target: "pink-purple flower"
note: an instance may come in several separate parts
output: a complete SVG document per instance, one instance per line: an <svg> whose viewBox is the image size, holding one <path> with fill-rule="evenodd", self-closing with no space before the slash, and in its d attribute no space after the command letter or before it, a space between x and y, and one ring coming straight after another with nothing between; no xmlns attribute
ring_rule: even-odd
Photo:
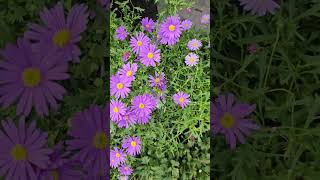
<svg viewBox="0 0 320 180"><path fill-rule="evenodd" d="M120 77L125 79L125 78L129 81L131 82L134 81L135 77L135 75L138 69L138 65L135 63L127 63L122 66L122 67L119 71L119 75Z"/></svg>
<svg viewBox="0 0 320 180"><path fill-rule="evenodd" d="M91 105L89 108L75 114L70 122L72 126L68 133L68 135L72 137L72 139L65 142L68 144L67 151L77 151L72 158L80 162L82 167L83 167L89 171L91 176L102 176L106 175L107 171L106 170L108 166L109 157L108 154L108 147L109 137L108 139L109 123L108 125L109 118L108 107L103 108L103 109L96 105Z"/></svg>
<svg viewBox="0 0 320 180"><path fill-rule="evenodd" d="M208 14L204 14L201 18L201 23L204 24L209 24L210 22L210 15Z"/></svg>
<svg viewBox="0 0 320 180"><path fill-rule="evenodd" d="M116 168L120 165L123 164L126 160L126 155L123 150L120 149L116 147L112 150L110 150L110 165L112 168Z"/></svg>
<svg viewBox="0 0 320 180"><path fill-rule="evenodd" d="M202 45L201 41L200 41L196 39L193 39L189 41L187 45L188 49L192 51L194 51L199 50Z"/></svg>
<svg viewBox="0 0 320 180"><path fill-rule="evenodd" d="M119 174L123 176L130 176L132 174L133 170L130 166L125 165L121 165L123 166L119 167Z"/></svg>
<svg viewBox="0 0 320 180"><path fill-rule="evenodd" d="M24 39L17 39L17 46L12 44L6 45L4 50L0 52L4 60L0 62L0 103L5 108L14 103L19 98L16 111L17 115L23 114L23 115L28 116L34 106L38 115L43 116L47 116L49 113L49 106L55 110L58 108L57 100L62 100L65 92L64 88L55 81L65 80L69 78L68 71L68 66L67 62L60 61L61 56L58 54L49 54L46 56L39 56L32 52L30 43Z"/></svg>
<svg viewBox="0 0 320 180"><path fill-rule="evenodd" d="M139 54L141 49L143 49L149 45L150 41L149 37L144 34L143 32L138 32L140 33L137 33L135 37L131 37L130 42L130 47L132 48L133 52L136 52L134 53Z"/></svg>
<svg viewBox="0 0 320 180"><path fill-rule="evenodd" d="M134 97L132 101L132 111L136 114L138 118L142 117L146 117L150 115L155 108L157 103L156 102L155 98L152 95L148 94L142 94L144 95L139 95Z"/></svg>
<svg viewBox="0 0 320 180"><path fill-rule="evenodd" d="M189 53L185 58L185 61L186 65L190 66L194 66L198 63L199 59L198 55L197 55L193 53Z"/></svg>
<svg viewBox="0 0 320 180"><path fill-rule="evenodd" d="M123 115L122 114L120 119L117 123L118 127L123 128L127 128L131 125L135 124L136 122L136 117L135 113L134 113L129 109L127 109L125 113Z"/></svg>
<svg viewBox="0 0 320 180"><path fill-rule="evenodd" d="M155 67L156 65L156 63L160 63L160 51L155 45L151 44L149 44L149 45L142 49L141 50L139 57L140 58L140 62L144 65L148 67L148 66L152 66Z"/></svg>
<svg viewBox="0 0 320 180"><path fill-rule="evenodd" d="M149 76L149 82L151 87L156 87L162 89L164 89L162 88L166 85L165 74L162 72L158 73L156 72L154 76L150 75Z"/></svg>
<svg viewBox="0 0 320 180"><path fill-rule="evenodd" d="M121 25L121 26L117 28L115 36L115 38L121 41L125 40L128 35L127 31L126 30L125 26Z"/></svg>
<svg viewBox="0 0 320 180"><path fill-rule="evenodd" d="M173 99L176 104L183 108L184 108L190 103L189 96L187 93L181 91L173 95Z"/></svg>
<svg viewBox="0 0 320 180"><path fill-rule="evenodd" d="M146 17L142 19L141 22L142 25L145 31L146 30L148 32L152 32L152 31L155 27L155 23L150 17L150 19L147 17Z"/></svg>
<svg viewBox="0 0 320 180"><path fill-rule="evenodd" d="M141 152L141 142L139 137L126 137L123 141L122 145L122 149L123 147L129 155L134 156L139 155Z"/></svg>
<svg viewBox="0 0 320 180"><path fill-rule="evenodd" d="M119 75L120 74L115 74L117 75L113 75L110 80L110 94L111 96L115 96L117 98L126 98L129 94L131 85L131 81L129 79Z"/></svg>
<svg viewBox="0 0 320 180"><path fill-rule="evenodd" d="M274 14L275 10L280 7L274 0L238 0L240 1L240 5L243 6L244 9L251 12L253 14L255 14L259 16L263 16L267 13L270 12L268 13Z"/></svg>
<svg viewBox="0 0 320 180"><path fill-rule="evenodd" d="M4 176L8 180L19 179L32 180L37 179L37 172L41 169L47 169L49 162L49 155L52 151L47 146L47 133L43 133L38 128L37 130L35 120L27 128L24 118L21 118L17 127L11 119L1 121L2 127L0 131L0 170L1 168L0 176Z"/></svg>
<svg viewBox="0 0 320 180"><path fill-rule="evenodd" d="M75 62L79 62L79 58L81 51L76 43L80 42L81 38L80 34L87 29L87 25L89 13L87 6L83 4L77 4L72 7L66 19L62 2L58 2L53 8L49 9L45 8L40 14L40 18L44 25L44 26L38 24L32 23L28 26L29 30L25 34L25 38L33 41L33 50L37 53L42 55L46 55L50 52L51 53L57 52L62 53L64 58L62 60L68 61L72 60Z"/></svg>
<svg viewBox="0 0 320 180"><path fill-rule="evenodd" d="M161 23L158 31L158 35L161 44L168 44L170 47L178 42L182 32L182 28L180 20L180 17L176 15L177 16L169 16L165 21Z"/></svg>
<svg viewBox="0 0 320 180"><path fill-rule="evenodd" d="M127 110L127 108L126 108L124 103L118 100L111 100L110 107L110 116L112 121L117 122L121 120L123 115L125 115L125 114Z"/></svg>
<svg viewBox="0 0 320 180"><path fill-rule="evenodd" d="M229 144L231 149L235 149L237 140L244 145L245 141L245 137L251 134L252 129L257 129L260 127L253 121L247 117L254 111L256 106L242 103L237 103L233 94L226 95L228 96L223 95L219 96L216 101L211 103L211 119L212 119L211 123L213 133L216 134L220 133L224 135L227 144Z"/></svg>
<svg viewBox="0 0 320 180"><path fill-rule="evenodd" d="M185 30L189 30L192 26L192 21L188 19L184 20L183 20L181 24L182 28L182 30L187 31Z"/></svg>

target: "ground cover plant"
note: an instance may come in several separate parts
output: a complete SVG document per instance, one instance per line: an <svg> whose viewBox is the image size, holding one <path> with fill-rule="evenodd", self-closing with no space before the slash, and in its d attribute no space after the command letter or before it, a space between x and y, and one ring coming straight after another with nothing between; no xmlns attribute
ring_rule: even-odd
<svg viewBox="0 0 320 180"><path fill-rule="evenodd" d="M112 4L110 27L111 49L110 89L111 101L110 107L111 121L110 125L111 141L110 163L111 167L111 179L170 179L210 179L209 174L209 139L209 97L210 80L209 37L205 31L196 31L191 21L179 17L176 11L190 7L190 2L180 0L171 2L166 11L159 12L155 16L140 16L145 12L141 7L132 5L132 1L122 1L114 0ZM209 17L204 15L202 27L209 26Z"/></svg>
<svg viewBox="0 0 320 180"><path fill-rule="evenodd" d="M67 180L78 179L105 179L107 175L108 159L108 150L106 139L108 132L108 110L104 108L107 103L107 91L105 87L107 76L105 58L107 54L106 47L108 43L106 9L109 1L29 1L11 0L9 1L0 1L0 22L1 30L0 46L1 50L0 59L0 102L1 106L0 113L1 124L0 131L0 179L12 180L17 179L29 180L42 179L63 179Z"/></svg>
<svg viewBox="0 0 320 180"><path fill-rule="evenodd" d="M319 57L319 24L320 6L319 1L310 1L294 0L290 1L270 0L261 1L235 0L225 0L212 1L213 18L211 27L212 65L212 100L211 129L213 137L211 144L211 177L221 180L226 179L267 180L293 179L314 180L319 179L320 165L319 137L320 133L319 128L320 103L319 88L320 68Z"/></svg>

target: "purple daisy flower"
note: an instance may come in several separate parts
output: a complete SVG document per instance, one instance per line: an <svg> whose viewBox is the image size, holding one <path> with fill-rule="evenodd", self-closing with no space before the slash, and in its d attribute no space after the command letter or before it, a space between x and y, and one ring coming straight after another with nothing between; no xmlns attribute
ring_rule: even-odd
<svg viewBox="0 0 320 180"><path fill-rule="evenodd" d="M21 179L28 180L32 180L37 179L37 171L47 168L49 163L49 155L53 151L47 148L47 134L42 132L36 128L36 124L34 120L29 127L26 127L24 118L21 118L17 127L11 119L7 120L1 120L2 128L3 128L0 132L0 145L1 149L0 158L0 177L5 177L6 180Z"/></svg>
<svg viewBox="0 0 320 180"><path fill-rule="evenodd" d="M201 18L201 23L204 24L209 24L210 22L210 15L208 14L204 14Z"/></svg>
<svg viewBox="0 0 320 180"><path fill-rule="evenodd" d="M182 30L187 31L185 30L189 30L192 26L192 21L188 19L187 19L183 21L182 20L181 27L182 25Z"/></svg>
<svg viewBox="0 0 320 180"><path fill-rule="evenodd" d="M146 17L142 19L141 22L142 25L145 31L146 30L148 32L152 32L152 31L155 27L155 23L150 17L150 19L147 17Z"/></svg>
<svg viewBox="0 0 320 180"><path fill-rule="evenodd" d="M165 78L165 74L163 72L159 73L158 74L156 71L155 76L153 76L149 75L149 80L151 88L152 87L157 87L159 88L165 86L166 82Z"/></svg>
<svg viewBox="0 0 320 180"><path fill-rule="evenodd" d="M4 60L0 62L0 104L2 104L3 108L6 108L15 102L19 98L16 111L17 115L22 114L28 117L34 105L37 115L46 116L49 114L48 105L55 110L58 108L57 100L62 100L65 89L55 81L68 79L69 75L67 74L68 68L68 64L59 60L62 57L57 54L49 54L46 56L40 57L33 53L29 42L23 39L17 39L17 46L10 44L6 45L5 49L1 53Z"/></svg>
<svg viewBox="0 0 320 180"><path fill-rule="evenodd" d="M144 65L148 67L148 66L152 66L155 67L156 65L156 63L160 63L160 51L155 45L151 44L142 49L141 50L140 55L139 53L140 62Z"/></svg>
<svg viewBox="0 0 320 180"><path fill-rule="evenodd" d="M190 53L185 57L185 61L186 65L190 66L194 66L198 63L199 59L199 58L196 54L192 53Z"/></svg>
<svg viewBox="0 0 320 180"><path fill-rule="evenodd" d="M122 144L122 148L124 148L129 155L134 156L139 155L141 152L141 145L140 138L138 137L128 137L124 139Z"/></svg>
<svg viewBox="0 0 320 180"><path fill-rule="evenodd" d="M245 117L251 114L255 109L255 105L244 104L235 102L234 94L230 94L227 96L219 96L216 102L212 102L211 107L211 116L212 122L211 126L214 134L218 134L219 133L224 134L225 138L227 144L229 144L231 149L235 149L237 138L243 145L245 142L245 136L248 136L251 132L252 129L257 129L260 127L251 120Z"/></svg>
<svg viewBox="0 0 320 180"><path fill-rule="evenodd" d="M131 81L127 78L119 75L113 75L110 80L110 92L111 96L115 96L117 98L126 98L129 94L131 85Z"/></svg>
<svg viewBox="0 0 320 180"><path fill-rule="evenodd" d="M143 49L149 45L150 41L149 37L144 34L145 33L140 32L138 33L137 33L135 37L131 37L130 42L130 46L135 53L138 54L139 54L141 49Z"/></svg>
<svg viewBox="0 0 320 180"><path fill-rule="evenodd" d="M142 94L144 95L139 95L133 98L132 103L132 111L136 114L138 118L147 117L150 115L155 108L157 103L155 98L151 95L147 94Z"/></svg>
<svg viewBox="0 0 320 180"><path fill-rule="evenodd" d="M112 121L117 122L121 120L123 115L125 115L125 114L127 110L125 106L125 104L118 100L111 100L110 107L110 116Z"/></svg>
<svg viewBox="0 0 320 180"><path fill-rule="evenodd" d="M48 54L48 50L55 52L57 51L63 53L64 60L69 61L73 59L74 62L79 62L79 57L81 53L79 48L76 43L80 42L81 38L80 34L87 29L86 25L88 21L89 11L87 11L87 6L83 4L77 4L72 7L69 14L67 18L65 18L63 3L59 2L52 8L50 9L45 8L40 14L40 18L45 25L45 27L33 23L28 26L29 30L25 33L25 37L30 40L35 41L33 44L33 49L38 53L44 55Z"/></svg>
<svg viewBox="0 0 320 180"><path fill-rule="evenodd" d="M190 101L189 99L189 95L186 93L180 91L180 92L177 93L173 95L173 99L175 103L183 108L184 108L188 105Z"/></svg>
<svg viewBox="0 0 320 180"><path fill-rule="evenodd" d="M127 176L120 176L119 180L128 180L130 178Z"/></svg>
<svg viewBox="0 0 320 180"><path fill-rule="evenodd" d="M118 29L117 27L115 38L121 41L125 40L128 35L127 31L126 30L125 26L121 25Z"/></svg>
<svg viewBox="0 0 320 180"><path fill-rule="evenodd" d="M131 54L130 52L125 52L122 56L122 61L125 62L127 61Z"/></svg>
<svg viewBox="0 0 320 180"><path fill-rule="evenodd" d="M270 12L268 13L274 14L275 10L280 7L277 3L272 0L262 0L264 1L258 0L238 0L240 1L240 5L243 6L244 9L248 11L251 11L252 14L256 14L259 16L263 16L267 13Z"/></svg>
<svg viewBox="0 0 320 180"><path fill-rule="evenodd" d="M182 32L182 28L179 16L170 16L163 22L160 25L158 33L158 37L160 38L160 43L163 44L167 44L170 46L171 46L177 43L180 37Z"/></svg>
<svg viewBox="0 0 320 180"><path fill-rule="evenodd" d="M136 118L135 114L130 110L127 110L121 117L121 118L118 122L118 124L117 122L118 127L123 128L127 128L131 125L132 125L136 123Z"/></svg>
<svg viewBox="0 0 320 180"><path fill-rule="evenodd" d="M90 176L103 176L108 172L104 171L108 168L109 155L108 154L108 138L109 124L107 123L109 119L109 107L106 107L103 109L96 105L91 105L89 108L75 114L72 119L71 124L72 126L68 133L73 139L65 141L68 145L67 150L70 151L77 151L73 157L73 160L79 161L84 168L88 169Z"/></svg>
<svg viewBox="0 0 320 180"><path fill-rule="evenodd" d="M137 72L138 66L136 63L130 64L132 63L127 63L126 65L125 63L119 71L119 76L122 78L127 78L130 82L134 81L136 72Z"/></svg>
<svg viewBox="0 0 320 180"><path fill-rule="evenodd" d="M116 168L120 165L124 163L126 160L126 154L123 152L124 151L117 148L114 148L114 149L110 151L110 165L112 168Z"/></svg>
<svg viewBox="0 0 320 180"><path fill-rule="evenodd" d="M82 178L84 174L76 167L76 164L66 158L68 157L69 153L64 153L63 150L63 146L62 142L59 142L54 148L54 152L49 155L50 159L50 163L47 169L45 170L41 170L40 175L39 174L40 179L55 180L57 179L62 180L78 180Z"/></svg>
<svg viewBox="0 0 320 180"><path fill-rule="evenodd" d="M133 170L130 166L125 165L121 165L123 166L119 167L119 174L123 176L130 176L132 174Z"/></svg>
<svg viewBox="0 0 320 180"><path fill-rule="evenodd" d="M189 50L194 51L200 49L200 48L202 45L201 41L200 41L196 39L193 39L189 41L187 45Z"/></svg>

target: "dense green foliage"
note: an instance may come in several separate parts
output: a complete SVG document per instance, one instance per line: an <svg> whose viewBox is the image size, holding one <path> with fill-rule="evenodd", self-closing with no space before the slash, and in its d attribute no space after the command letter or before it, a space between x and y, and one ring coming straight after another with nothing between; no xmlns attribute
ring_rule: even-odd
<svg viewBox="0 0 320 180"><path fill-rule="evenodd" d="M320 93L320 45L319 27L320 5L319 1L305 1L301 0L279 1L281 7L275 14L262 17L253 16L243 11L238 1L213 1L214 21L212 32L213 76L213 94L214 98L222 93L231 92L235 94L240 101L256 104L257 108L252 118L263 127L254 133L248 140L247 144L241 145L234 151L230 151L226 145L222 136L218 136L212 141L211 148L213 156L211 163L212 167L211 174L221 180L227 179L264 180L297 179L314 180L319 179L320 152L319 143L320 129L319 131ZM260 47L256 54L250 54L246 48L252 43L257 43Z"/></svg>

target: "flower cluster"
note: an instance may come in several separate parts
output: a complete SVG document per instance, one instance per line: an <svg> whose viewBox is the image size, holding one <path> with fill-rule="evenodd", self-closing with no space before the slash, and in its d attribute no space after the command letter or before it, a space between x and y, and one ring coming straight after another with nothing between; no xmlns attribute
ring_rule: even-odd
<svg viewBox="0 0 320 180"><path fill-rule="evenodd" d="M122 64L111 77L110 82L110 94L112 97L110 104L110 117L112 122L119 128L128 128L135 125L145 125L152 120L152 115L158 107L160 101L165 100L165 94L168 93L167 85L167 81L165 73L159 70L161 65L161 50L165 50L177 44L181 46L183 43L178 43L184 32L192 29L192 23L189 19L181 20L178 15L167 17L164 21L155 23L152 19L145 17L141 20L141 31L135 32L129 32L125 26L120 24L115 31L114 38L120 43L130 47L130 51L126 50L122 56ZM113 147L110 153L110 167L118 169L121 179L127 179L133 173L133 169L128 164L127 160L129 156L135 157L143 152L143 144L140 137L134 135L125 137L124 138L121 146ZM136 81L140 81L140 78L136 78L141 68L150 70L155 69L154 73L148 74L148 80L151 90L136 95L134 87ZM172 94L172 101L183 109L187 107L190 102L190 95L184 92L180 91ZM191 52L185 58L185 63L189 66L195 66L199 61L199 57L195 52ZM191 51L199 51L202 46L201 40L193 39L187 44L187 48ZM208 24L209 18L205 16L201 18L206 20L202 24Z"/></svg>
<svg viewBox="0 0 320 180"><path fill-rule="evenodd" d="M70 138L65 142L60 141L53 149L49 148L47 144L48 135L36 127L36 121L32 121L27 127L25 118L29 116L34 106L36 114L41 117L48 116L51 109L56 110L58 106L58 101L62 101L65 90L59 81L69 79L68 69L70 61L79 62L80 50L77 44L81 38L81 33L86 31L89 13L88 7L83 4L74 4L66 17L62 1L58 2L54 7L49 9L45 8L40 14L41 24L30 23L24 37L18 39L16 44L8 43L0 53L3 59L0 63L0 104L5 108L13 104L17 100L16 114L21 117L17 126L11 119L1 121L2 126L0 132L0 144L1 148L0 161L1 176L4 176L6 180L17 179L33 180L38 179L51 179L76 180L85 178L90 179L99 179L107 176L108 158L107 138L109 113L109 107L103 109L93 104L87 109L74 115L71 119L71 127L68 132Z"/></svg>

